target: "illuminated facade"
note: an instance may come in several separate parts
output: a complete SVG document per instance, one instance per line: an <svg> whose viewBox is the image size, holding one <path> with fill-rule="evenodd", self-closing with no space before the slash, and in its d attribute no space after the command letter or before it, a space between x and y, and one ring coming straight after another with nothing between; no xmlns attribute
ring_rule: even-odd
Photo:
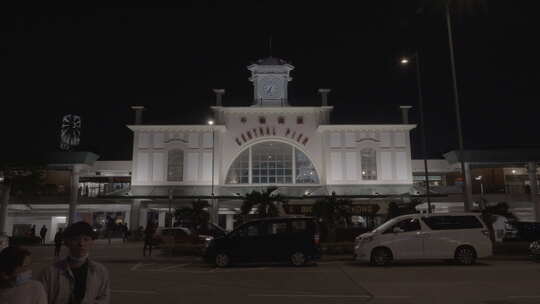
<svg viewBox="0 0 540 304"><path fill-rule="evenodd" d="M327 105L326 96L329 90L320 89L324 100L316 102L321 106L301 107L290 105L287 98L287 85L292 79L289 73L295 68L280 59L269 57L249 66L254 95L252 104L244 107L229 107L221 105L221 95L225 92L219 89L216 105L212 107L214 125L130 125L134 138L132 170L132 194L136 196L173 194L177 196L209 196L213 193L217 196L241 195L270 186L276 186L281 194L289 196L328 195L334 192L338 195L398 195L409 193L413 184L409 131L416 126L407 124L361 125L330 125L330 117L333 107ZM235 203L220 199L220 210L226 212L225 206L235 206Z"/></svg>

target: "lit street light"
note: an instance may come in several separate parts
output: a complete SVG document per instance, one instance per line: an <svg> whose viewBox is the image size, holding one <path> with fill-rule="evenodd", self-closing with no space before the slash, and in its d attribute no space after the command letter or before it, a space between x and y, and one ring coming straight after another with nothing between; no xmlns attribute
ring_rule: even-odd
<svg viewBox="0 0 540 304"><path fill-rule="evenodd" d="M212 135L212 151L211 180L211 191L212 211L212 223L217 225L217 216L218 212L217 208L217 204L214 197L215 196L214 191L214 145L215 135L213 125L214 125L214 121L212 120L208 120L207 124L211 127Z"/></svg>
<svg viewBox="0 0 540 304"><path fill-rule="evenodd" d="M449 7L451 0L447 0L445 7L446 22L448 34L449 51L451 67L454 100L454 104L455 110L459 144L459 156L461 167L461 173L463 178L464 194L464 207L465 211L470 211L472 206L472 198L469 190L470 184L468 180L470 177L465 167L465 163L463 159L464 155L463 154L464 150L461 123L459 99L459 95L457 83L457 75L455 65L454 50L452 32L452 27Z"/></svg>
<svg viewBox="0 0 540 304"><path fill-rule="evenodd" d="M424 169L426 190L426 197L428 208L428 213L432 212L430 196L429 177L429 173L428 168L426 146L425 125L424 118L423 101L423 97L421 83L420 60L418 51L415 52L412 58L414 58L416 66L416 71L417 85L419 105L420 126L421 138L421 142L424 165ZM410 62L410 58L401 58L401 65L406 65Z"/></svg>

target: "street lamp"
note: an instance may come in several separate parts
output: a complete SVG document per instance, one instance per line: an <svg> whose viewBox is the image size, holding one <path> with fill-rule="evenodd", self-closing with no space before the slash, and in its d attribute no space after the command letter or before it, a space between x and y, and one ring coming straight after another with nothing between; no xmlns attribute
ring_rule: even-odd
<svg viewBox="0 0 540 304"><path fill-rule="evenodd" d="M419 104L420 126L421 138L422 154L423 152L424 169L426 189L426 197L428 208L428 213L431 213L432 209L431 208L430 189L429 182L429 175L427 159L426 147L425 124L424 120L423 99L421 80L420 63L419 52L416 50L412 58L402 58L400 62L403 65L407 65L410 61L410 59L414 59L416 66L416 71L417 85Z"/></svg>
<svg viewBox="0 0 540 304"><path fill-rule="evenodd" d="M446 20L448 35L449 51L451 67L453 88L454 102L458 135L459 145L459 156L461 167L461 173L463 178L464 192L465 197L464 208L466 212L471 210L472 199L469 194L468 187L470 186L467 181L468 177L466 177L465 163L463 159L463 153L464 149L463 144L463 137L462 133L460 112L459 97L455 64L452 30L450 11L449 7L451 0L447 0L445 6Z"/></svg>
<svg viewBox="0 0 540 304"><path fill-rule="evenodd" d="M214 149L215 151L214 146L215 135L213 126L215 121L211 120L207 120L209 121L207 122L211 129L212 133L212 151L211 180L211 191L212 211L212 222L217 225L217 212L218 214L217 205L214 196L215 196L214 191Z"/></svg>
<svg viewBox="0 0 540 304"><path fill-rule="evenodd" d="M481 197L485 196L484 195L484 190L482 181L482 177L481 175L476 177L475 176L475 180L479 181L480 183L481 193Z"/></svg>

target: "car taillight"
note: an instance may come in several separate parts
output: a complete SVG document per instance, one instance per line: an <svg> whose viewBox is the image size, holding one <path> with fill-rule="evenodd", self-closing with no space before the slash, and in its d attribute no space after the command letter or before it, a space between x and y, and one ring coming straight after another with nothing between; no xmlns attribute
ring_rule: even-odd
<svg viewBox="0 0 540 304"><path fill-rule="evenodd" d="M314 234L314 243L315 245L319 245L320 243L320 239L319 234Z"/></svg>

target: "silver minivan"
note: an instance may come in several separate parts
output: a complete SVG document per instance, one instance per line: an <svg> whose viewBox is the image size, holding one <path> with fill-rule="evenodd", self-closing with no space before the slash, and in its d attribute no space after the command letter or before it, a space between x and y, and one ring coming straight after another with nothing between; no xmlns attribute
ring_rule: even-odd
<svg viewBox="0 0 540 304"><path fill-rule="evenodd" d="M473 213L442 213L440 214L411 214L401 216L391 219L372 231L358 236L355 240L355 260L360 261L365 261L375 265L386 265L395 260L431 259L454 260L462 264L469 265L474 264L477 258L492 256L492 242L489 236L489 231L481 219L479 214Z"/></svg>

